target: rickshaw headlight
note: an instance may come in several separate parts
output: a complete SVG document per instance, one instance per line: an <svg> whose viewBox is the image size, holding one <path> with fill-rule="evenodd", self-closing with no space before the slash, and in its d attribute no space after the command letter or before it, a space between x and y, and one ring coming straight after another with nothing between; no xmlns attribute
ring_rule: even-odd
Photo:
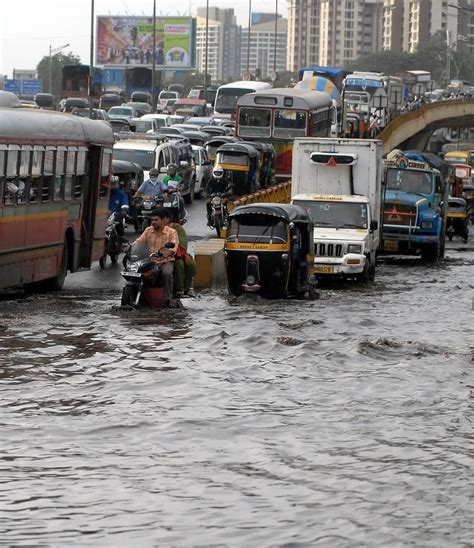
<svg viewBox="0 0 474 548"><path fill-rule="evenodd" d="M361 245L351 244L349 245L348 246L348 253L360 254L362 250L362 246Z"/></svg>
<svg viewBox="0 0 474 548"><path fill-rule="evenodd" d="M250 285L254 285L256 282L256 278L252 275L248 275L246 279L247 284Z"/></svg>
<svg viewBox="0 0 474 548"><path fill-rule="evenodd" d="M284 253L283 255L282 253L282 261L284 261L284 262L288 260L288 254Z"/></svg>
<svg viewBox="0 0 474 548"><path fill-rule="evenodd" d="M431 229L433 227L433 223L430 221L423 221L421 224L421 228L424 229Z"/></svg>

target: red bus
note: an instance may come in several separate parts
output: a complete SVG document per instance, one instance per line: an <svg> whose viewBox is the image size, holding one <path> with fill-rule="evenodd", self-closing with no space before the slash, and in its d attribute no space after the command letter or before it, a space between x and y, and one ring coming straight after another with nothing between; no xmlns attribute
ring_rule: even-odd
<svg viewBox="0 0 474 548"><path fill-rule="evenodd" d="M92 262L103 255L105 230L108 208L108 194L113 142L113 132L107 123L49 111L14 108L0 108L0 289L31 285L39 289L61 289L67 273L90 268Z"/></svg>

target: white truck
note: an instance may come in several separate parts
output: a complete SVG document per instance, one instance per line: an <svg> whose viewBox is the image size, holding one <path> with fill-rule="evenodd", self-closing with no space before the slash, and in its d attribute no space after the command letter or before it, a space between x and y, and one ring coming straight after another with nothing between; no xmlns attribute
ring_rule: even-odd
<svg viewBox="0 0 474 548"><path fill-rule="evenodd" d="M302 138L294 140L292 176L292 203L299 205L309 212L314 222L315 268L317 277L334 276L355 278L365 283L374 279L378 249L380 240L383 165L382 158L382 142L377 140L342 139L336 138Z"/></svg>

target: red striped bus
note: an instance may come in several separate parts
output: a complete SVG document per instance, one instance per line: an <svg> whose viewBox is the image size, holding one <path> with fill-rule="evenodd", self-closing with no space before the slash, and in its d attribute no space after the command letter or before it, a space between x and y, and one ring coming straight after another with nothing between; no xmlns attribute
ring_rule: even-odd
<svg viewBox="0 0 474 548"><path fill-rule="evenodd" d="M56 290L62 288L67 272L90 268L92 262L103 255L113 140L112 130L107 123L49 111L14 108L0 108L0 289L20 286Z"/></svg>

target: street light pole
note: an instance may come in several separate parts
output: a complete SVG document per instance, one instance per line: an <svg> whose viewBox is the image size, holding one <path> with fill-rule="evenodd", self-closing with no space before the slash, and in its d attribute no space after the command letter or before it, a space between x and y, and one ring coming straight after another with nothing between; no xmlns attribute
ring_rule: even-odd
<svg viewBox="0 0 474 548"><path fill-rule="evenodd" d="M151 89L152 103L152 113L156 113L156 102L155 93L156 83L155 78L156 78L155 74L156 68L156 0L153 0L153 35L152 68L152 74L151 83L152 91Z"/></svg>
<svg viewBox="0 0 474 548"><path fill-rule="evenodd" d="M247 73L251 72L250 71L250 43L251 23L251 10L252 2L253 1L249 0L249 7L248 28L248 34L247 55Z"/></svg>
<svg viewBox="0 0 474 548"><path fill-rule="evenodd" d="M209 0L206 0L206 19L205 42L205 56L204 79L204 96L207 102L208 75L208 52L209 18Z"/></svg>
<svg viewBox="0 0 474 548"><path fill-rule="evenodd" d="M277 57L277 42L278 22L278 0L276 0L275 11L275 28L274 32L275 36L274 37L274 59L273 70L275 78L276 78Z"/></svg>
<svg viewBox="0 0 474 548"><path fill-rule="evenodd" d="M48 79L48 83L49 93L52 93L52 56L56 54L61 52L64 48L68 47L70 45L69 43L60 47L54 48L52 48L51 44L49 47L49 56Z"/></svg>
<svg viewBox="0 0 474 548"><path fill-rule="evenodd" d="M93 88L93 80L94 58L94 0L91 0L91 16L90 39L90 55L89 76L88 89L89 111L89 118L92 119L92 112L93 106L92 102Z"/></svg>

